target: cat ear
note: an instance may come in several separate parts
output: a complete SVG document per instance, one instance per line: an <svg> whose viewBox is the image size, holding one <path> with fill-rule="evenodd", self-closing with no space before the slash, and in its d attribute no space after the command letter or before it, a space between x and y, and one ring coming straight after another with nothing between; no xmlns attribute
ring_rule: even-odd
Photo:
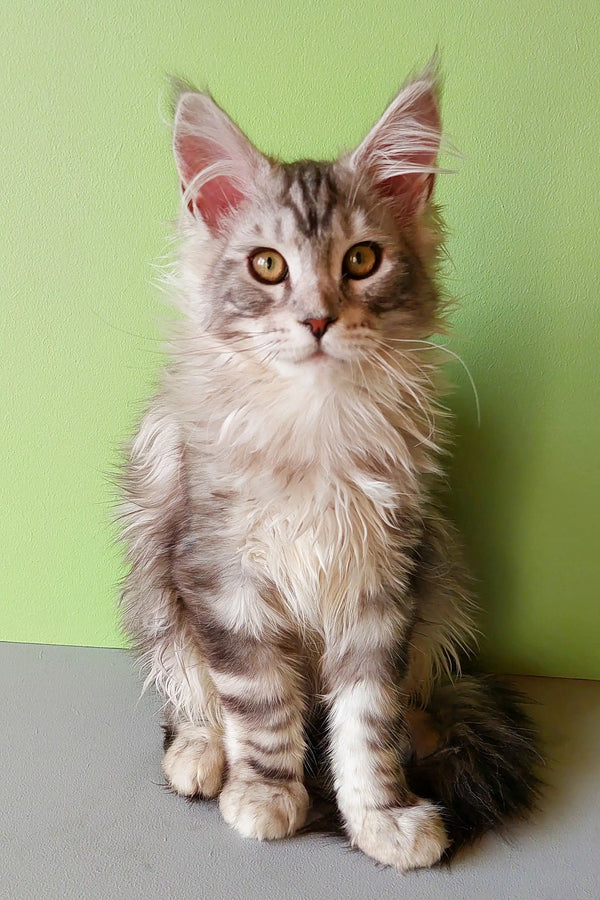
<svg viewBox="0 0 600 900"><path fill-rule="evenodd" d="M173 150L183 190L183 200L192 214L198 213L211 230L216 230L229 213L240 206L249 197L258 169L265 159L219 106L206 94L186 91L179 96L175 112L173 135Z"/></svg>
<svg viewBox="0 0 600 900"><path fill-rule="evenodd" d="M404 86L350 158L351 165L359 172L366 171L370 173L380 194L394 203L403 219L414 220L422 213L432 193L437 169L436 160L441 141L440 88L437 60L435 56L425 70L416 78Z"/></svg>

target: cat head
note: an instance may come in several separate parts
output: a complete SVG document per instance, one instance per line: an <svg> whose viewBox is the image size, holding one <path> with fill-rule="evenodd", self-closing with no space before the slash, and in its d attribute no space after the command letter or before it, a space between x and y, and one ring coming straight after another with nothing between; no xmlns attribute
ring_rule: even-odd
<svg viewBox="0 0 600 900"><path fill-rule="evenodd" d="M436 255L441 237L440 223L431 201L441 136L438 81L435 64L404 86L358 147L335 161L282 163L261 154L209 95L185 90L180 94L175 111L173 149L182 187L181 231L183 239L181 274L183 300L187 312L206 335L254 363L286 373L325 371L374 363L396 341L423 339L439 327L440 302L434 280Z"/></svg>

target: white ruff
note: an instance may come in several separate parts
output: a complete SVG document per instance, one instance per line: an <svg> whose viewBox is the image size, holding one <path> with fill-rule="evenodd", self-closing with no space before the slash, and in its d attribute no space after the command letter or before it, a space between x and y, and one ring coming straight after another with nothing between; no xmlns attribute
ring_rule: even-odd
<svg viewBox="0 0 600 900"><path fill-rule="evenodd" d="M411 517L422 500L421 476L434 470L426 421L388 405L389 373L370 370L368 387L355 367L332 359L295 366L295 377L284 377L229 357L220 359L211 348L204 355L197 337L191 374L171 385L178 393L176 408L184 413L189 458L196 450L203 473L199 493L208 486L235 496L227 512L244 573L269 578L297 622L328 632L354 620L359 599L375 595L383 583L403 589L403 550L409 547L415 535L408 532L405 542L394 530L399 516ZM252 616L242 590L231 601L240 604L239 619ZM414 390L405 372L399 374L398 396L402 399L402 376L409 390ZM201 413L195 403L201 385Z"/></svg>

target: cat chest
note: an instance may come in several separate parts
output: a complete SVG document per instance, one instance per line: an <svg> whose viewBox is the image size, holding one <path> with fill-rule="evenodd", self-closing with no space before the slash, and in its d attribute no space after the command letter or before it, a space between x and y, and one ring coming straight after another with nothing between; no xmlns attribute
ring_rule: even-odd
<svg viewBox="0 0 600 900"><path fill-rule="evenodd" d="M398 508L398 493L395 485L379 482L360 486L344 481L314 480L287 487L261 507L257 505L247 519L248 525L243 541L244 565L274 584L283 602L297 615L309 620L321 619L327 611L360 599L363 595L377 590L393 562L397 540L392 524Z"/></svg>

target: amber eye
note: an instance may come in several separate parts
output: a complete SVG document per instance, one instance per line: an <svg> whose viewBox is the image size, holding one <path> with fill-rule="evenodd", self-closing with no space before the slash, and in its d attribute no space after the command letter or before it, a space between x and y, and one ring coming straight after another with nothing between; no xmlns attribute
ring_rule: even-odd
<svg viewBox="0 0 600 900"><path fill-rule="evenodd" d="M288 273L288 270L286 262L282 255L276 251L271 249L259 249L252 254L249 258L249 269L251 274L260 282L270 284L276 284L284 280Z"/></svg>
<svg viewBox="0 0 600 900"><path fill-rule="evenodd" d="M381 249L375 242L366 242L354 245L346 252L343 262L343 272L344 276L354 279L360 279L368 277L375 272L379 265L381 257Z"/></svg>

